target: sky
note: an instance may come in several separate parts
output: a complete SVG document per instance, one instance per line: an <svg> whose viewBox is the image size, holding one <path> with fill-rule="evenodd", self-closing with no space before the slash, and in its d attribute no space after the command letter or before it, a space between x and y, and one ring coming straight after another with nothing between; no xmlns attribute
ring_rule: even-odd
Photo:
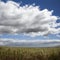
<svg viewBox="0 0 60 60"><path fill-rule="evenodd" d="M59 8L60 4L60 0L0 0L0 46L15 46L30 47L47 47L60 46L60 6Z"/></svg>

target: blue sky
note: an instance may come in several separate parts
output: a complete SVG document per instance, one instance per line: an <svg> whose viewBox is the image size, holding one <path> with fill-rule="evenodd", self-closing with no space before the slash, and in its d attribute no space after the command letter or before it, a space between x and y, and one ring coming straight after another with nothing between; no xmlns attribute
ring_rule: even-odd
<svg viewBox="0 0 60 60"><path fill-rule="evenodd" d="M37 5L41 7L41 9L45 9L46 8L50 10L54 10L54 13L52 14L59 16L60 16L59 11L60 13L60 7L59 9L60 4L60 0L52 0L54 1L50 0L44 0L46 1L42 0L11 0L19 3L20 3L20 1L22 6L27 4L30 5L34 3L36 4L34 5ZM1 0L5 2L9 0Z"/></svg>
<svg viewBox="0 0 60 60"><path fill-rule="evenodd" d="M60 40L60 0L9 0L11 2L8 2L8 0L2 0L0 1L3 2L2 4L1 2L1 9L0 7L1 12L0 10L1 15L0 13L1 18L0 16L0 23L1 21L0 26L4 26L0 28L0 39L13 39L24 40L28 40L26 41L31 40L41 40L39 41L44 40ZM34 22L37 27L36 27L32 24L31 24L32 22L33 24ZM24 25L24 24L26 25L30 25L25 28ZM48 20L44 21L44 19L48 19L50 22L47 21ZM41 24L41 22L38 21L43 20L42 22L44 24ZM10 12L11 10L15 12L12 13ZM35 18L36 20L36 22L40 22L39 23L35 23L35 22ZM21 7L21 9L19 10L18 6L19 7ZM5 3L6 6L3 5L3 3ZM21 27L23 27L23 30L21 30ZM22 13L22 16L24 17L20 18L21 16ZM14 20L15 19L15 21L12 21L12 18ZM15 14L17 17L15 18ZM18 23L19 22L17 21L22 22L20 23ZM33 6L30 8L28 7ZM14 9L17 11L12 10ZM22 11L19 11L21 10L22 8ZM31 12L32 10L34 12ZM36 14L37 17L35 17ZM28 15L29 18L27 18ZM25 19L26 21L27 22L24 21ZM19 24L17 26L17 23ZM20 12L21 14L19 15ZM28 19L31 18L33 19ZM46 26L43 25L45 24ZM26 6L27 4L27 8ZM25 17L26 15L26 19ZM18 19L19 17L19 21ZM45 23L46 21L47 23ZM8 9L10 10L7 10ZM31 13L31 16L30 14ZM20 20L21 18L21 21ZM46 27L46 30L45 28ZM18 34L15 34L16 33Z"/></svg>

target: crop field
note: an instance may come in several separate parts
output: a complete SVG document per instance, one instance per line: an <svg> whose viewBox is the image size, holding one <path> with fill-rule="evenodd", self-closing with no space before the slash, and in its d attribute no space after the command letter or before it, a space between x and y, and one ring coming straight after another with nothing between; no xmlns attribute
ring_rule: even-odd
<svg viewBox="0 0 60 60"><path fill-rule="evenodd" d="M53 48L31 48L17 47L0 47L0 60L60 60L60 48L59 47Z"/></svg>

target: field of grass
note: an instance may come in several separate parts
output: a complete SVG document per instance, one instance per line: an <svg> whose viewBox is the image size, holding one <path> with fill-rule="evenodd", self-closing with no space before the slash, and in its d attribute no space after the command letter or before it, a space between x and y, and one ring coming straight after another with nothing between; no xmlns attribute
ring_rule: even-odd
<svg viewBox="0 0 60 60"><path fill-rule="evenodd" d="M16 47L0 47L0 60L60 60L60 48L26 48L20 47L22 48Z"/></svg>

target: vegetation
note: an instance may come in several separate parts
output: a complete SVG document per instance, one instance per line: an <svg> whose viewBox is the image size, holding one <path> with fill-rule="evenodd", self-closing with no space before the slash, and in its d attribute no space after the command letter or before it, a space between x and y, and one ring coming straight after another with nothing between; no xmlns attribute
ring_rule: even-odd
<svg viewBox="0 0 60 60"><path fill-rule="evenodd" d="M0 60L60 60L60 48L59 47L57 48L25 48L21 47L23 48L15 47L0 47Z"/></svg>

